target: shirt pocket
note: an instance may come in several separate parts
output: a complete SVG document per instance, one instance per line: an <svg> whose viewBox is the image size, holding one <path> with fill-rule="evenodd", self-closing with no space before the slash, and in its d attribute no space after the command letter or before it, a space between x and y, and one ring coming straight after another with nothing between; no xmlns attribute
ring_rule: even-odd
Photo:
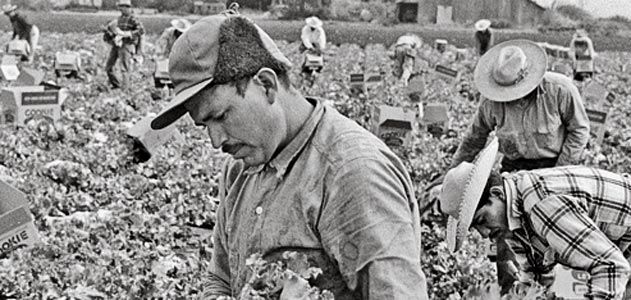
<svg viewBox="0 0 631 300"><path fill-rule="evenodd" d="M536 124L525 124L525 128L531 128L533 136L540 147L549 148L561 143L557 140L560 138L559 133L559 129L562 125L561 117L556 109L549 107L537 107L536 117L532 118Z"/></svg>

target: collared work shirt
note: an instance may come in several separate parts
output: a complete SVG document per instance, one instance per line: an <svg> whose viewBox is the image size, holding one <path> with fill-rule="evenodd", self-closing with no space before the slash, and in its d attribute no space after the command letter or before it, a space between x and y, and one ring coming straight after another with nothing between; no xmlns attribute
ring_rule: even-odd
<svg viewBox="0 0 631 300"><path fill-rule="evenodd" d="M556 73L546 72L535 99L524 98L508 102L496 102L483 98L474 117L473 121L466 133L454 157L452 166L456 166L463 161L472 161L479 152L485 145L489 133L494 130L498 138L501 152L507 158L511 160L521 159L558 158L556 166L575 164L579 159L589 139L589 120L578 90L570 78Z"/></svg>
<svg viewBox="0 0 631 300"><path fill-rule="evenodd" d="M298 134L273 160L264 165L245 169L241 161L227 160L220 185L220 201L215 229L211 279L205 289L204 295L238 295L251 275L245 264L247 258L258 252L273 262L285 251L298 251L306 254L324 273L315 285L333 292L336 299L427 299L425 278L420 266L420 240L419 215L412 184L403 164L380 140L358 125L315 99L309 99L315 108Z"/></svg>
<svg viewBox="0 0 631 300"><path fill-rule="evenodd" d="M309 25L305 25L302 29L301 34L301 39L304 46L309 49L314 48L322 50L326 48L326 36L324 31L322 27L317 27L313 31Z"/></svg>
<svg viewBox="0 0 631 300"><path fill-rule="evenodd" d="M13 30L13 40L16 36L22 40L29 40L30 35L31 31L33 25L27 20L26 16L16 11L15 14L9 17Z"/></svg>
<svg viewBox="0 0 631 300"><path fill-rule="evenodd" d="M136 44L140 41L141 37L144 33L144 28L142 24L133 13L128 14L130 15L125 15L121 14L121 15L118 19L117 23L119 28L124 31L131 31L132 37L123 39L123 43L130 44Z"/></svg>
<svg viewBox="0 0 631 300"><path fill-rule="evenodd" d="M514 238L509 241L520 259L521 268L527 272L548 273L557 262L571 267L589 272L591 277L588 287L587 299L622 299L631 270L627 258L631 257L630 249L631 241L631 180L625 176L602 170L580 166L567 166L531 171L522 171L507 177L513 191L508 193L507 202L509 221L509 228L513 233Z"/></svg>

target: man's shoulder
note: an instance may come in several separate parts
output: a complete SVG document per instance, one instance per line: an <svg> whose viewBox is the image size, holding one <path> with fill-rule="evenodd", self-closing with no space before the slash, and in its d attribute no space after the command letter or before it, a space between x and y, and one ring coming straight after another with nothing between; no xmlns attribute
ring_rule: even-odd
<svg viewBox="0 0 631 300"><path fill-rule="evenodd" d="M554 72L546 72L544 75L544 85L546 89L553 89L574 90L578 90L578 89L570 78L562 74Z"/></svg>
<svg viewBox="0 0 631 300"><path fill-rule="evenodd" d="M352 161L359 159L375 159L379 160L383 159L390 154L394 155L388 147L372 133L362 127L354 121L340 114L334 109L330 107L326 107L316 135L313 141L313 146L324 155L327 159L334 167L338 167Z"/></svg>

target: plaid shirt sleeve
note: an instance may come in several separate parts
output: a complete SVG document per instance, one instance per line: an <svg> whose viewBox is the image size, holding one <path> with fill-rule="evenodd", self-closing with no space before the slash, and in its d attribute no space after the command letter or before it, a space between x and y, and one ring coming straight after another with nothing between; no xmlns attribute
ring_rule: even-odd
<svg viewBox="0 0 631 300"><path fill-rule="evenodd" d="M572 84L560 90L556 97L558 97L562 121L565 125L567 131L567 135L563 144L557 163L560 166L577 164L584 149L589 140L590 134L590 129L589 120L578 89Z"/></svg>
<svg viewBox="0 0 631 300"><path fill-rule="evenodd" d="M548 242L550 247L556 251L559 260L575 268L586 270L591 274L589 289L586 295L589 299L622 299L630 271L629 264L617 246L613 244L588 215L586 202L575 197L564 195L551 195L537 202L530 211L530 220L534 231Z"/></svg>

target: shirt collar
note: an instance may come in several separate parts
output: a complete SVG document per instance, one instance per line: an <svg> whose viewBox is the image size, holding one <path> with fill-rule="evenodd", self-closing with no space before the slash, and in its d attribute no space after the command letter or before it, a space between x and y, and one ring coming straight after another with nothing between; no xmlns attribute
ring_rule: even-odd
<svg viewBox="0 0 631 300"><path fill-rule="evenodd" d="M520 221L521 213L519 207L518 193L516 185L514 176L505 175L503 181L506 200L507 217L509 230L513 231L517 229L522 228L521 219Z"/></svg>
<svg viewBox="0 0 631 300"><path fill-rule="evenodd" d="M315 106L309 117L305 122L300 130L290 143L268 163L250 167L244 172L247 174L259 173L267 167L270 167L276 170L276 177L281 178L284 176L289 166L305 146L313 135L324 113L324 108L321 102L314 98L306 97L307 101L311 104Z"/></svg>

